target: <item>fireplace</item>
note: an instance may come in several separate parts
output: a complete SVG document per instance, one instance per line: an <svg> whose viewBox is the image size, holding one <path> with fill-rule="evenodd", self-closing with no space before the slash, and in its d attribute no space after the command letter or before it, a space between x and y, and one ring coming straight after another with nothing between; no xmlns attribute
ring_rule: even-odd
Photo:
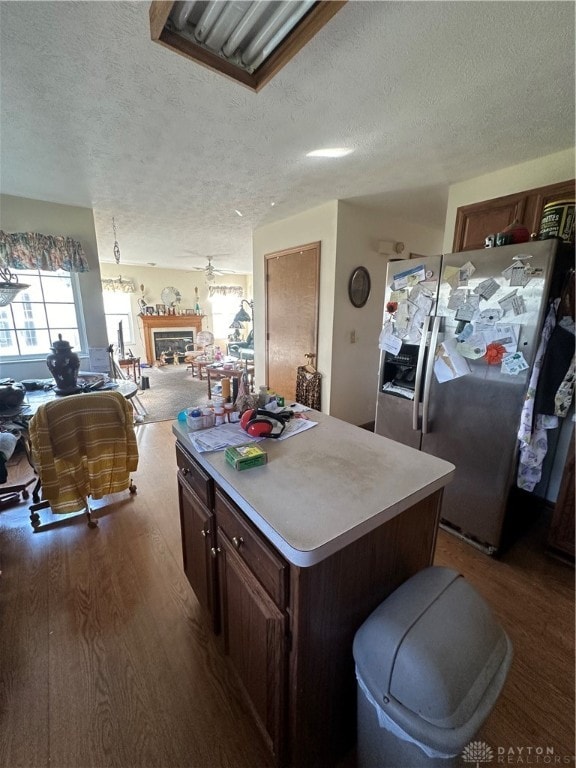
<svg viewBox="0 0 576 768"><path fill-rule="evenodd" d="M184 361L184 356L186 352L186 345L192 344L194 340L194 332L184 330L180 332L176 330L163 331L155 330L153 332L154 350L156 359L161 359L162 354L164 357L164 362L170 364L175 362L179 363Z"/></svg>
<svg viewBox="0 0 576 768"><path fill-rule="evenodd" d="M202 316L192 315L139 315L142 323L147 364L152 366L158 358L155 336L160 333L164 334L162 344L174 344L178 341L178 346L171 349L177 349L179 353L184 350L185 344L191 342L182 339L195 339L198 332L202 330Z"/></svg>

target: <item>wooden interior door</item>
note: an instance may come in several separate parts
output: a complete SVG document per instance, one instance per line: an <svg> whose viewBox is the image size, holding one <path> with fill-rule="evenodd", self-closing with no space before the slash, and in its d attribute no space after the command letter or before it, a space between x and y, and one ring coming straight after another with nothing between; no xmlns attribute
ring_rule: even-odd
<svg viewBox="0 0 576 768"><path fill-rule="evenodd" d="M265 255L266 303L266 381L269 388L286 398L286 402L295 400L297 367L308 362L304 356L308 353L317 354L320 259L320 241L302 246Z"/></svg>

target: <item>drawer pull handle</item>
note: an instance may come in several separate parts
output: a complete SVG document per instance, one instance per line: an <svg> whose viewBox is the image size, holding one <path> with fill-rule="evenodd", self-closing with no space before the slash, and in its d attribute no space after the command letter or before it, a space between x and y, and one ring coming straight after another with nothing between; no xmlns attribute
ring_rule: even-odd
<svg viewBox="0 0 576 768"><path fill-rule="evenodd" d="M189 469L187 468L183 468L182 470L182 474L185 476L187 476L189 473Z"/></svg>
<svg viewBox="0 0 576 768"><path fill-rule="evenodd" d="M202 537L206 538L208 536L208 532L204 529L202 529L201 532Z"/></svg>
<svg viewBox="0 0 576 768"><path fill-rule="evenodd" d="M232 538L232 542L234 546L237 550L241 548L240 547L244 542L243 538L241 536L239 537L234 537Z"/></svg>
<svg viewBox="0 0 576 768"><path fill-rule="evenodd" d="M218 557L217 556L221 551L220 547L212 547L210 551L211 551L211 556L214 558Z"/></svg>

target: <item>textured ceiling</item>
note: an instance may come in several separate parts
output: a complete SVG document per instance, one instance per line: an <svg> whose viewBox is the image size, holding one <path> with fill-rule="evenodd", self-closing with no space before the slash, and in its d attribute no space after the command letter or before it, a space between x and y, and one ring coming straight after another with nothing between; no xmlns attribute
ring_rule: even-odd
<svg viewBox="0 0 576 768"><path fill-rule="evenodd" d="M259 226L334 199L354 200L428 223L443 224L449 184L574 146L574 3L568 2L391 2L352 0L257 94L150 41L147 2L0 2L1 112L0 179L2 193L94 208L100 260L113 261L112 215L116 221L123 264L151 263L184 270L203 265L211 254L216 268L251 271L251 232ZM356 152L340 160L309 159L305 153L323 146L349 146Z"/></svg>

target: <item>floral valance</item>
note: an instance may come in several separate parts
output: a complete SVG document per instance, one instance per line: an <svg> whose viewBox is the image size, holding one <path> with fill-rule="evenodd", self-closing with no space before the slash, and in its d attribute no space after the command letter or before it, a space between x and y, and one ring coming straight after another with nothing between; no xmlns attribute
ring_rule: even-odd
<svg viewBox="0 0 576 768"><path fill-rule="evenodd" d="M125 279L120 276L117 278L102 278L102 287L103 291L116 292L135 293L136 287L133 281L129 279Z"/></svg>
<svg viewBox="0 0 576 768"><path fill-rule="evenodd" d="M215 286L209 286L208 290L209 294L209 298L216 296L235 296L242 297L244 292L242 286L235 286L217 285Z"/></svg>
<svg viewBox="0 0 576 768"><path fill-rule="evenodd" d="M46 271L56 271L61 269L70 272L85 272L90 270L81 244L77 241L65 236L55 236L36 233L6 233L0 229L0 266L16 269L38 269Z"/></svg>

